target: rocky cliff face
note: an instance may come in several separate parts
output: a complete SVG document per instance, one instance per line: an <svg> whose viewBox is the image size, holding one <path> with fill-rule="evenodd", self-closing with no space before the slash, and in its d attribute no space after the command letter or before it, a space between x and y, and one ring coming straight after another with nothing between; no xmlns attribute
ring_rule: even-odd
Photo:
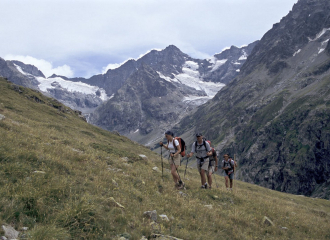
<svg viewBox="0 0 330 240"><path fill-rule="evenodd" d="M38 81L33 77L32 77L25 75L22 69L18 64L17 66L17 62L5 61L4 59L0 58L0 76L6 78L12 82L16 84L35 89L37 89Z"/></svg>
<svg viewBox="0 0 330 240"><path fill-rule="evenodd" d="M183 133L187 140L193 141L192 132L201 131L216 144L221 154L228 152L232 154L236 153L239 160L238 178L245 181L255 183L269 188L292 193L326 198L330 199L330 159L329 155L330 147L330 56L329 52L330 26L330 2L325 0L301 0L294 6L292 11L263 36L260 42L255 46L241 70L240 74L215 96L211 101L196 109L194 114L183 119L177 127Z"/></svg>

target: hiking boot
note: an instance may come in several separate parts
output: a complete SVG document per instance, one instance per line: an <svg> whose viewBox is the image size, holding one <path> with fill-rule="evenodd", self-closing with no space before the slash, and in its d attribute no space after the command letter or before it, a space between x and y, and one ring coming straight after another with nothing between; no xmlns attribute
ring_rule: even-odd
<svg viewBox="0 0 330 240"><path fill-rule="evenodd" d="M185 185L183 181L181 185L180 183L177 188L179 190L184 189Z"/></svg>
<svg viewBox="0 0 330 240"><path fill-rule="evenodd" d="M205 189L205 185L203 185L202 184L201 189Z"/></svg>
<svg viewBox="0 0 330 240"><path fill-rule="evenodd" d="M205 186L205 190L206 189L208 188L208 184L206 182L204 186Z"/></svg>

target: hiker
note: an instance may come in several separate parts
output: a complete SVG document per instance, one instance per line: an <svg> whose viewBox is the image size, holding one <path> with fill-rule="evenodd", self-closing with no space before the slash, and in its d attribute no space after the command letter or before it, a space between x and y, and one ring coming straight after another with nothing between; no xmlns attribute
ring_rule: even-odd
<svg viewBox="0 0 330 240"><path fill-rule="evenodd" d="M229 154L226 154L222 157L224 157L224 160L222 162L222 168L224 171L225 183L227 190L231 190L232 192L233 180L234 178L235 164L234 160L230 159L229 158ZM228 186L228 178L230 181L230 189Z"/></svg>
<svg viewBox="0 0 330 240"><path fill-rule="evenodd" d="M167 139L167 143L165 146L162 141L161 143L160 141L160 146L162 146L166 149L169 150L170 156L169 155L170 159L171 172L175 185L176 188L181 189L184 187L184 183L181 180L177 172L179 165L180 167L181 157L181 148L179 142L174 138L174 134L170 131L166 131L165 134L165 138Z"/></svg>
<svg viewBox="0 0 330 240"><path fill-rule="evenodd" d="M197 133L196 135L197 141L192 144L192 148L191 153L190 153L186 155L188 158L193 156L195 152L196 153L197 163L197 167L200 173L201 179L202 189L207 189L208 185L207 187L205 172L209 170L209 156L213 155L212 154L212 151L208 142L207 142L203 139L203 135L201 133Z"/></svg>
<svg viewBox="0 0 330 240"><path fill-rule="evenodd" d="M210 190L212 187L212 174L217 171L218 171L218 160L217 155L215 149L211 147L211 140L210 142L209 140L205 142L208 142L211 148L212 153L209 157L209 166L207 171L206 172L207 177L208 187Z"/></svg>

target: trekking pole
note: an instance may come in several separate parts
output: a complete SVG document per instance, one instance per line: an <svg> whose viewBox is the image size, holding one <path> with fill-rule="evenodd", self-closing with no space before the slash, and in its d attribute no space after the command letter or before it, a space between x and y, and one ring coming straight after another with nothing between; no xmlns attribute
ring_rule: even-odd
<svg viewBox="0 0 330 240"><path fill-rule="evenodd" d="M161 157L162 171L162 181L164 181L163 176L163 162L162 149L163 146L161 146Z"/></svg>
<svg viewBox="0 0 330 240"><path fill-rule="evenodd" d="M234 188L236 192L236 183L235 185L236 179L236 166L235 168L236 162L236 154L234 154L234 185L233 183L234 187Z"/></svg>
<svg viewBox="0 0 330 240"><path fill-rule="evenodd" d="M186 168L185 169L184 175L184 179L187 179L185 177L188 163L189 159L187 156Z"/></svg>

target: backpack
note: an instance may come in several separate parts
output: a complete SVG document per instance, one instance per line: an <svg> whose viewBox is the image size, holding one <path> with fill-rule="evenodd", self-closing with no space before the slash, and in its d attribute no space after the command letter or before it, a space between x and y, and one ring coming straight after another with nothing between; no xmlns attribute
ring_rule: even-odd
<svg viewBox="0 0 330 240"><path fill-rule="evenodd" d="M178 137L174 137L173 142L173 144L176 151L177 147L175 145L174 141L177 140L178 140L180 148L181 148L181 153L180 153L183 158L185 155L186 146L185 142L182 138ZM169 145L169 142L168 143Z"/></svg>
<svg viewBox="0 0 330 240"><path fill-rule="evenodd" d="M205 139L203 139L203 143L204 147L206 150L207 151L206 143ZM197 141L195 141L195 151L197 154Z"/></svg>
<svg viewBox="0 0 330 240"><path fill-rule="evenodd" d="M234 167L235 163L233 166L232 161L232 160L229 159L229 164L231 167L231 169L229 170L224 170L227 172L234 169ZM225 167L226 162L224 160L223 167Z"/></svg>

